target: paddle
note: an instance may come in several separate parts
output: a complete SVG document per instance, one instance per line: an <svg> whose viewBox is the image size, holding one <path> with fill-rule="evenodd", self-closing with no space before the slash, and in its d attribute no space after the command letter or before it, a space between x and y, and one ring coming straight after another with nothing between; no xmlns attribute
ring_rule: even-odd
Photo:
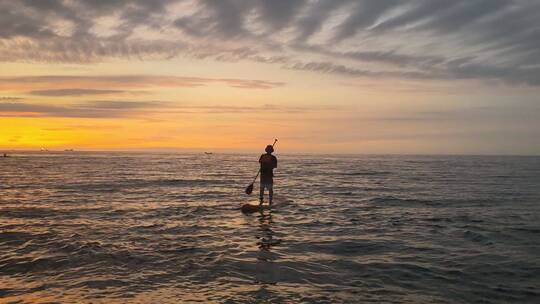
<svg viewBox="0 0 540 304"><path fill-rule="evenodd" d="M252 193L254 185L254 183L259 175L260 173L260 169L259 169L256 176L254 178L252 182L246 187L245 192L246 194L250 195ZM276 139L275 138L273 145L272 143L272 148L275 145L278 140Z"/></svg>

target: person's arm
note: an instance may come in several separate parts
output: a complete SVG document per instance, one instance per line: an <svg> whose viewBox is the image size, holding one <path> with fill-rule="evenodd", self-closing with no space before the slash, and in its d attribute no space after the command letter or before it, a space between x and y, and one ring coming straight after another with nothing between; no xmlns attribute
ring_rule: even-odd
<svg viewBox="0 0 540 304"><path fill-rule="evenodd" d="M273 160L274 160L273 164L273 168L277 168L277 159L274 155Z"/></svg>

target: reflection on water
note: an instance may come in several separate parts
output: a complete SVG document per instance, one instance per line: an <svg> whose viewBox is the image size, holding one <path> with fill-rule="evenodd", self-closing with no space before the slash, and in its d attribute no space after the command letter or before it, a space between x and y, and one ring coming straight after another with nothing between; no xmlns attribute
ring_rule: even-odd
<svg viewBox="0 0 540 304"><path fill-rule="evenodd" d="M273 211L270 210L261 212L258 218L260 224L259 229L260 234L258 237L259 241L257 244L261 250L261 252L270 252L271 247L280 243L280 239L274 239L274 233L272 229L272 223L273 225L272 216L272 212ZM261 260L266 260L265 258Z"/></svg>
<svg viewBox="0 0 540 304"><path fill-rule="evenodd" d="M293 202L251 215L243 215L238 207L249 200L242 191L257 169L257 155L138 154L113 153L18 153L0 161L0 303L167 303L190 302L217 303L347 303L370 302L405 303L540 303L537 279L540 275L540 242L535 242L540 232L540 157L372 156L281 156L275 180L276 191Z"/></svg>
<svg viewBox="0 0 540 304"><path fill-rule="evenodd" d="M259 249L257 256L258 261L257 266L258 270L257 283L264 284L276 284L278 279L273 261L278 258L276 253L272 252L272 248L280 243L280 239L274 238L274 232L272 229L272 213L271 209L266 211L260 212L258 216L259 226L257 233L257 238L258 240L257 245Z"/></svg>

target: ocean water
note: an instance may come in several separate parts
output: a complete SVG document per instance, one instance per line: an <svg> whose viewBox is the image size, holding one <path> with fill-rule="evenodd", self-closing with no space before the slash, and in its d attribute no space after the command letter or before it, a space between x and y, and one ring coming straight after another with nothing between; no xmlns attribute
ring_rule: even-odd
<svg viewBox="0 0 540 304"><path fill-rule="evenodd" d="M320 156L280 155L275 180L276 193L287 203L265 212L245 215L238 210L241 204L255 199L258 187L250 198L243 191L257 170L258 155L105 153L74 152L68 153L21 153L0 160L0 302L27 303L540 303L540 157L454 156Z"/></svg>

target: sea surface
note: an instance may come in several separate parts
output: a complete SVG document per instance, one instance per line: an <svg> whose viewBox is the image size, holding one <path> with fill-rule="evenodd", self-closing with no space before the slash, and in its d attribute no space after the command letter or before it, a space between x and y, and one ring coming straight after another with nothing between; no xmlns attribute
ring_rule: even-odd
<svg viewBox="0 0 540 304"><path fill-rule="evenodd" d="M238 210L242 204L257 199L258 185L250 198L243 191L258 170L257 154L189 154L66 152L17 153L0 160L0 303L540 303L540 157L478 156L388 156L277 155L279 163L274 182L277 200L283 204L263 213L244 215Z"/></svg>

